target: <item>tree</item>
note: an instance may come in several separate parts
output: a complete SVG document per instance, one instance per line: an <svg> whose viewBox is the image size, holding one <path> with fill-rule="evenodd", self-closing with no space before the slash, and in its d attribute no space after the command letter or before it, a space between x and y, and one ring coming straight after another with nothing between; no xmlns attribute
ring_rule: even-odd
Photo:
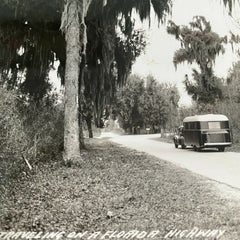
<svg viewBox="0 0 240 240"><path fill-rule="evenodd" d="M80 159L79 126L79 117L78 119L79 103L78 105L79 86L80 64L82 60L82 55L85 55L86 49L86 30L85 19L91 0L67 0L64 7L64 11L62 15L62 21L61 30L65 33L66 45L66 58L65 81L65 103L64 126L64 161L71 161Z"/></svg>
<svg viewBox="0 0 240 240"><path fill-rule="evenodd" d="M156 127L160 129L160 128L164 127L165 129L165 125L167 120L167 101L164 97L164 91L161 85L157 83L155 79L151 76L148 76L146 80L146 85L145 92L142 98L143 107L143 111L145 127L151 127L154 133Z"/></svg>
<svg viewBox="0 0 240 240"><path fill-rule="evenodd" d="M177 117L177 111L179 99L179 95L178 91L176 87L169 84L159 83L156 80L153 76L148 76L146 80L146 89L142 99L144 103L143 115L145 116L145 126L150 126L154 132L158 130L169 128L167 129L171 130L176 125Z"/></svg>
<svg viewBox="0 0 240 240"><path fill-rule="evenodd" d="M204 17L200 16L195 16L189 26L179 26L170 20L167 29L168 33L175 36L177 40L179 40L181 44L181 48L175 52L173 60L175 67L182 62L186 62L190 64L195 63L198 65L200 72L193 68L193 81L189 80L187 74L184 81L186 88L187 92L192 96L193 100L197 101L199 104L214 103L216 99L222 99L222 84L221 79L217 78L214 74L213 68L216 57L221 53L224 53L224 49L223 44L227 41L226 37L221 38L218 34L212 31L210 24Z"/></svg>
<svg viewBox="0 0 240 240"><path fill-rule="evenodd" d="M222 2L223 2L225 6L229 8L229 12L231 13L232 11L233 5L235 2L235 0L222 0Z"/></svg>
<svg viewBox="0 0 240 240"><path fill-rule="evenodd" d="M179 98L178 92L175 86L168 85L164 84L159 84L152 76L148 76L145 80L136 75L131 75L128 80L126 85L119 89L117 93L115 109L114 114L118 117L120 124L123 128L125 130L131 133L134 128L135 130L139 127L151 127L153 132L157 132L162 128L166 129L167 122L171 122L167 125L171 129L176 125L177 117L177 110Z"/></svg>
<svg viewBox="0 0 240 240"><path fill-rule="evenodd" d="M158 17L159 21L163 19L166 13L170 11L171 0L146 0L141 2L133 0L126 0L119 2L118 0L106 1L91 0L87 1L79 0L67 0L65 3L63 15L62 12L63 1L31 0L15 1L17 0L4 0L0 3L4 19L9 21L9 15L4 14L7 10L11 9L11 14L10 18L14 19L19 22L25 23L29 23L47 30L53 22L59 23L59 18L62 14L62 29L65 34L66 44L66 52L65 87L66 109L65 114L66 118L65 131L65 159L79 158L80 156L78 144L79 139L77 135L78 133L78 127L76 127L78 107L78 102L77 102L79 91L78 90L80 89L76 80L80 75L80 67L84 58L86 47L86 30L85 17L89 11L90 4L97 6L96 14L108 19L108 25L116 23L120 15L124 20L128 19L133 9L140 15L141 20L143 20L150 17L150 9L152 5ZM105 101L98 101L99 104ZM39 52L43 51L40 47ZM12 39L15 39L12 34ZM76 31L72 32L74 28ZM73 126L70 122L74 123ZM74 63L72 65L68 63ZM74 49L77 51L72 51Z"/></svg>
<svg viewBox="0 0 240 240"><path fill-rule="evenodd" d="M110 108L115 96L117 86L122 85L126 82L126 78L129 74L133 63L145 47L145 41L142 32L134 30L134 24L129 20L132 24L123 24L123 20L115 20L115 24L121 26L117 32L114 24L109 25L107 20L104 18L93 18L90 13L87 18L88 30L88 39L86 60L87 64L84 80L84 87L81 85L84 89L85 102L83 108L84 110L83 115L87 123L90 135L91 137L91 122L95 121L96 126L101 127L103 114L107 112L111 112ZM90 12L94 12L92 8Z"/></svg>
<svg viewBox="0 0 240 240"><path fill-rule="evenodd" d="M79 92L73 87L77 87L77 83L75 80L79 74L79 65L81 64L81 56L77 56L77 60L80 60L72 69L67 67L67 64L75 60L73 59L67 60L74 56L74 52L71 53L67 51L66 70L66 74L65 81L70 81L67 78L69 73L69 76L74 75L74 86L70 86L73 83L69 83L69 87L65 86L66 91L65 100L68 101L68 97L72 99L71 102L75 100L75 104L73 106L70 102L68 106L67 101L66 103L66 112L65 116L66 120L65 131L65 159L70 159L76 156L78 159L80 155L79 148L77 147L79 139L76 133L74 135L74 127L70 124L73 120L75 127L76 125L77 113L78 105L76 101ZM84 20L91 2L91 0L85 1L70 0L66 0L65 9L62 20L62 26L66 35L67 48L68 50L68 41L72 41L71 40L70 36L74 37L74 32L71 31L74 30L74 26L83 27L82 32L76 31L75 34L75 40L72 46L70 45L70 49L81 50L81 45L84 49L81 52L85 53L86 35L86 26ZM134 7L139 14L142 20L150 17L150 8L151 3L159 19L159 21L163 19L164 13L170 11L170 5L169 7L170 0L163 0L159 1L155 0L147 0L139 2L126 0L120 3L118 0L114 0L105 2L101 1L102 5L98 11L102 12L101 10L105 4L107 10L106 15L110 20L109 24L112 24L111 20L118 18L120 13L126 20L132 11ZM74 147L69 146L72 142L74 138ZM75 16L80 22L75 21L74 18ZM92 2L99 5L99 1ZM68 119L69 115L72 115L72 119ZM70 7L75 5L75 10ZM72 107L72 111L67 110L68 108L71 109ZM79 32L81 37L79 40L79 33ZM79 128L75 128L75 131ZM75 14L72 16L70 15Z"/></svg>
<svg viewBox="0 0 240 240"><path fill-rule="evenodd" d="M48 5L46 0L35 1L25 0L18 2L13 0L7 1L0 1L0 28L1 32L0 43L0 71L6 80L10 89L16 88L20 89L22 93L35 100L38 101L44 97L50 90L50 85L48 81L48 72L53 67L54 59L65 59L65 42L60 31L59 30L61 18L61 6L60 1L58 2L51 1Z"/></svg>
<svg viewBox="0 0 240 240"><path fill-rule="evenodd" d="M85 110L81 115L86 119L89 132L89 136L92 136L91 129L92 120L94 119L97 126L102 126L102 121L103 113L110 112L111 104L114 98L117 85L123 85L125 82L133 64L137 56L139 56L145 45L142 32L134 31L134 23L130 15L133 7L137 9L141 6L138 5L134 7L135 3L132 1L127 1L119 5L119 2L115 1L109 1L104 8L100 11L101 7L98 1L93 1L90 6L86 21L88 37L86 60L87 65L86 70L86 76L82 82L81 80L81 88L83 89L84 93L85 102L81 108ZM154 9L159 12L159 16L163 13L169 11L168 1L163 1L162 4L157 5L155 1L152 1L154 5ZM116 32L116 25L121 32L120 35ZM151 1L146 1L145 6L151 5ZM150 16L140 16L144 19ZM143 12L141 9L141 15ZM119 21L119 16L121 17Z"/></svg>
<svg viewBox="0 0 240 240"><path fill-rule="evenodd" d="M145 91L144 82L140 77L134 75L130 76L126 84L126 85L121 88L119 88L117 92L115 105L114 110L114 115L116 115L119 119L120 125L124 130L130 132L128 133L132 133L133 128L135 128L139 126L142 127L144 123L144 117L142 113L143 105L144 104L141 100L141 95L142 97Z"/></svg>
<svg viewBox="0 0 240 240"><path fill-rule="evenodd" d="M167 84L163 84L165 83L159 85L162 90L163 94L164 97L163 97L166 101L167 102L166 106L167 120L165 126L169 131L174 131L174 130L178 125L179 127L179 111L178 113L179 107L179 103L180 97L179 92L176 86L177 85Z"/></svg>
<svg viewBox="0 0 240 240"><path fill-rule="evenodd" d="M228 76L225 82L224 89L224 100L220 103L216 105L217 111L222 113L228 116L233 134L234 142L239 142L240 140L240 128L239 123L240 113L239 109L240 99L240 83L239 79L240 75L240 61L236 62L238 63L233 64L232 68L229 71Z"/></svg>
<svg viewBox="0 0 240 240"><path fill-rule="evenodd" d="M226 80L225 93L225 99L229 99L230 102L240 103L240 80L239 82L240 76L240 61L239 61L235 63L229 71L228 76Z"/></svg>

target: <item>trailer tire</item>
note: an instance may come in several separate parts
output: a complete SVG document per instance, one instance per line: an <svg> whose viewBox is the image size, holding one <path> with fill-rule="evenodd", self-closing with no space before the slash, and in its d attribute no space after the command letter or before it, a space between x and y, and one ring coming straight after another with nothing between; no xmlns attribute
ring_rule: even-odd
<svg viewBox="0 0 240 240"><path fill-rule="evenodd" d="M220 152L224 152L225 148L226 147L220 146L222 147L218 147L218 151Z"/></svg>

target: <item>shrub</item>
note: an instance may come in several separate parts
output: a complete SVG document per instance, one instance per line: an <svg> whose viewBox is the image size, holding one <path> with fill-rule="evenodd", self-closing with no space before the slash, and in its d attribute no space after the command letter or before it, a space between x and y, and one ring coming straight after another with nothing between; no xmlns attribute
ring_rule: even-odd
<svg viewBox="0 0 240 240"><path fill-rule="evenodd" d="M240 141L240 127L239 122L240 116L239 103L230 101L226 101L221 103L217 106L217 107L221 113L227 115L228 119L229 117L230 127L232 131L233 139L234 144L235 143L239 143Z"/></svg>
<svg viewBox="0 0 240 240"><path fill-rule="evenodd" d="M45 160L49 160L53 159L57 157L61 151L63 147L63 108L62 104L57 104L55 96L47 96L49 97L42 99L39 103L31 102L22 106L21 107L21 113L24 124L24 128L29 140L29 146L27 154L33 161Z"/></svg>
<svg viewBox="0 0 240 240"><path fill-rule="evenodd" d="M240 141L240 127L239 122L240 116L239 103L237 102L231 101L230 99L226 99L222 101L217 101L214 105L210 104L209 104L202 106L201 105L200 113L204 114L211 113L222 114L226 115L229 119L231 131L232 131L233 139L233 143L239 143Z"/></svg>
<svg viewBox="0 0 240 240"><path fill-rule="evenodd" d="M29 165L34 166L39 161L48 161L53 159L57 159L61 156L61 152L63 144L63 108L61 104L57 104L55 96L49 96L36 103L32 101L21 100L18 93L15 91L8 90L4 87L0 85L0 162L0 179L4 187L12 179L18 177L21 172L25 172Z"/></svg>
<svg viewBox="0 0 240 240"><path fill-rule="evenodd" d="M11 155L14 156L18 155L24 151L27 145L27 137L25 133L24 134L23 123L20 117L17 106L17 96L15 92L6 90L4 87L0 87L0 142L1 156Z"/></svg>
<svg viewBox="0 0 240 240"><path fill-rule="evenodd" d="M0 162L1 160L0 169L0 177L3 179L0 179L4 186L8 182L9 178L15 177L25 164L22 156L26 150L28 146L28 140L27 136L24 131L24 127L18 111L17 104L17 94L13 91L8 91L5 87L0 86Z"/></svg>

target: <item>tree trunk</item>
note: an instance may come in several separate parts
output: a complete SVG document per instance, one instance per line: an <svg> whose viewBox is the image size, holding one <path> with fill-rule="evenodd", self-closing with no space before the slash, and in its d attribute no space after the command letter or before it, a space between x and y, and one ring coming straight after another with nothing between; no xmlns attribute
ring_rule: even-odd
<svg viewBox="0 0 240 240"><path fill-rule="evenodd" d="M81 108L79 111L79 132L80 144L80 148L82 149L86 149L85 143L84 141L83 126L83 116Z"/></svg>
<svg viewBox="0 0 240 240"><path fill-rule="evenodd" d="M86 149L85 142L84 143L83 125L83 111L85 103L83 102L87 101L85 99L84 92L85 88L84 81L85 70L86 58L85 54L82 54L82 60L80 66L79 86L79 97L78 95L79 101L79 129L80 147L82 149ZM84 30L82 27L82 32L84 32Z"/></svg>
<svg viewBox="0 0 240 240"><path fill-rule="evenodd" d="M81 58L81 51L85 54L86 40L86 27L84 32L81 32L80 29L81 24L85 25L84 20L91 0L67 0L64 7L64 11L62 15L62 19L61 30L65 33L66 47L66 58L65 81L65 94L64 98L65 102L64 125L64 162L81 161L80 153L79 130L79 111L78 113L79 105L78 101L79 85L79 78Z"/></svg>
<svg viewBox="0 0 240 240"><path fill-rule="evenodd" d="M87 125L89 134L89 138L93 138L92 124L92 120L91 116L89 117L87 117L86 120Z"/></svg>
<svg viewBox="0 0 240 240"><path fill-rule="evenodd" d="M156 130L155 127L154 123L152 126L152 133L154 134Z"/></svg>

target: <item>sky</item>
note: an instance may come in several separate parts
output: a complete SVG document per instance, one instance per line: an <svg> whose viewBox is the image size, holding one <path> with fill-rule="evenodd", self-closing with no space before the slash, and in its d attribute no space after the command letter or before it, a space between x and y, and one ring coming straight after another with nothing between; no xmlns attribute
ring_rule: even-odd
<svg viewBox="0 0 240 240"><path fill-rule="evenodd" d="M166 82L174 84L178 87L180 95L180 105L191 106L191 98L186 92L183 83L182 83L186 73L191 80L191 71L194 66L193 65L183 64L178 66L177 71L172 63L173 57L175 51L180 48L180 43L171 35L167 34L166 29L166 25L162 25L158 26L157 19L152 11L151 24L149 29L149 20L142 23L136 18L136 28L145 30L148 44L144 52L137 60L133 67L132 72L133 74L137 74L141 76L153 75L159 82ZM167 18L167 20L172 20L178 25L188 25L194 16L204 16L210 23L213 31L217 33L221 36L229 35L230 30L231 31L236 34L240 34L240 23L238 24L240 17L240 9L239 5L235 5L231 18L221 0L173 0L172 15ZM233 53L230 45L225 47L226 51L224 55L219 55L216 60L215 68L215 72L218 77L226 77L230 68L231 68L232 64L238 60L236 53Z"/></svg>

